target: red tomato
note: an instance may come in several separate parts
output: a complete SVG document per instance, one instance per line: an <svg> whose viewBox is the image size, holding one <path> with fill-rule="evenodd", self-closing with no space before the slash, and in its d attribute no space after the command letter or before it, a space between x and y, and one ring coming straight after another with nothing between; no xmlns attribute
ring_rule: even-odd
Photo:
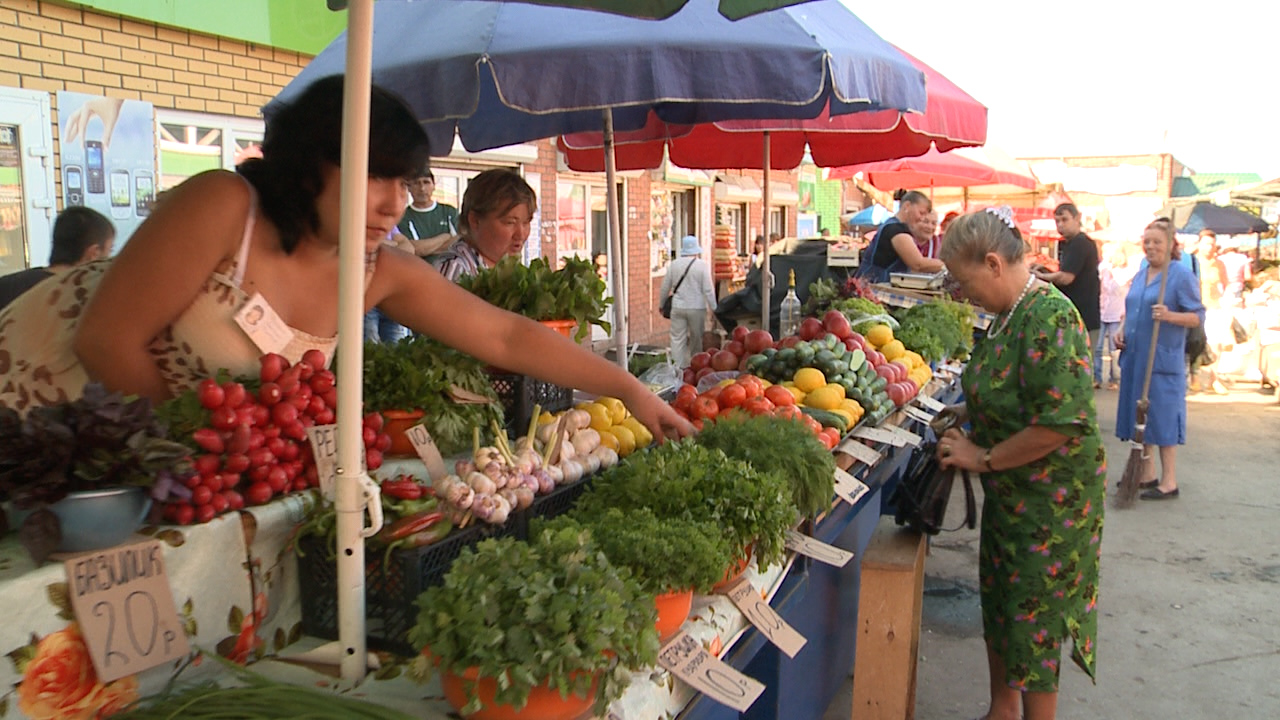
<svg viewBox="0 0 1280 720"><path fill-rule="evenodd" d="M840 310L831 309L823 316L822 323L827 332L835 335L842 340L852 335L853 331L847 318Z"/></svg>
<svg viewBox="0 0 1280 720"><path fill-rule="evenodd" d="M823 428L819 422L810 416L802 413L801 418L802 422L815 434L820 433Z"/></svg>
<svg viewBox="0 0 1280 720"><path fill-rule="evenodd" d="M797 335L791 335L779 341L778 346L781 349L794 348L802 339Z"/></svg>
<svg viewBox="0 0 1280 720"><path fill-rule="evenodd" d="M678 412L687 416L691 408L693 403L697 396L696 393L688 396L677 396L676 400L672 403L672 407ZM693 388L687 385L683 387Z"/></svg>
<svg viewBox="0 0 1280 720"><path fill-rule="evenodd" d="M695 373L695 381L693 384L695 385L703 379L707 375L715 371L712 367L707 367L699 370Z"/></svg>
<svg viewBox="0 0 1280 720"><path fill-rule="evenodd" d="M682 372L682 381L686 386L693 385L696 381L696 372L691 368L685 368Z"/></svg>
<svg viewBox="0 0 1280 720"><path fill-rule="evenodd" d="M743 342L744 348L748 354L757 354L773 346L774 342L772 335L766 330L759 329L749 332Z"/></svg>
<svg viewBox="0 0 1280 720"><path fill-rule="evenodd" d="M307 364L315 371L324 370L327 366L327 359L322 351L313 348L305 352L301 358L301 362Z"/></svg>
<svg viewBox="0 0 1280 720"><path fill-rule="evenodd" d="M711 368L717 371L728 371L735 370L739 363L739 356L727 350L719 350L712 357L711 364Z"/></svg>
<svg viewBox="0 0 1280 720"><path fill-rule="evenodd" d="M691 357L690 368L697 372L710 366L712 356L711 353L703 351L703 352L696 353Z"/></svg>
<svg viewBox="0 0 1280 720"><path fill-rule="evenodd" d="M219 408L225 403L225 393L215 380L210 378L201 381L197 387L197 394L200 404L207 409L212 410Z"/></svg>
<svg viewBox="0 0 1280 720"><path fill-rule="evenodd" d="M748 398L758 398L763 397L764 389L763 383L756 376L750 375L742 375L737 378L735 384L743 387L746 391Z"/></svg>
<svg viewBox="0 0 1280 720"><path fill-rule="evenodd" d="M775 409L774 404L768 400L762 397L752 397L742 406L744 410L753 416L771 414Z"/></svg>
<svg viewBox="0 0 1280 720"><path fill-rule="evenodd" d="M736 383L723 388L717 400L717 402L722 409L729 409L738 407L744 403L748 397L748 391L746 387Z"/></svg>
<svg viewBox="0 0 1280 720"><path fill-rule="evenodd" d="M717 401L724 388L724 387L716 385L700 395L700 397L706 397Z"/></svg>
<svg viewBox="0 0 1280 720"><path fill-rule="evenodd" d="M746 353L745 346L743 342L735 339L725 344L724 350L732 353L738 357L743 357ZM714 355L713 357L713 363L714 361Z"/></svg>
<svg viewBox="0 0 1280 720"><path fill-rule="evenodd" d="M691 384L682 385L677 392L676 400L678 401L686 397L690 403L698 394L695 387Z"/></svg>
<svg viewBox="0 0 1280 720"><path fill-rule="evenodd" d="M778 385L774 385L764 389L764 397L778 407L795 406L795 397L784 387Z"/></svg>
<svg viewBox="0 0 1280 720"><path fill-rule="evenodd" d="M774 412L774 416L794 420L798 420L803 416L803 412L798 407L794 405L778 406Z"/></svg>
<svg viewBox="0 0 1280 720"><path fill-rule="evenodd" d="M716 417L719 411L719 406L716 400L706 395L703 395L695 400L691 409L691 415L699 419L710 419Z"/></svg>
<svg viewBox="0 0 1280 720"><path fill-rule="evenodd" d="M750 332L749 328L743 325L736 325L732 331L730 337L731 341L743 342Z"/></svg>
<svg viewBox="0 0 1280 720"><path fill-rule="evenodd" d="M800 323L799 334L801 339L806 341L825 336L826 331L820 319L813 317L807 317Z"/></svg>

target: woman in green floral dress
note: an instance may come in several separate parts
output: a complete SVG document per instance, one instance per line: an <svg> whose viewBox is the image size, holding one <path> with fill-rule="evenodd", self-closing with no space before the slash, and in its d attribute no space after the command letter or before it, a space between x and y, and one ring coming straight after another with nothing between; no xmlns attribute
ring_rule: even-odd
<svg viewBox="0 0 1280 720"><path fill-rule="evenodd" d="M961 376L972 436L951 429L938 441L941 464L982 473L985 495L981 529L979 570L982 611L991 678L990 720L1043 720L1055 717L1062 641L1072 639L1072 659L1095 681L1098 580L1105 483L1105 454L1096 421L1087 333L1073 304L1056 289L1033 278L1024 260L1024 244L1006 207L962 216L949 227L940 255L966 296L996 315Z"/></svg>

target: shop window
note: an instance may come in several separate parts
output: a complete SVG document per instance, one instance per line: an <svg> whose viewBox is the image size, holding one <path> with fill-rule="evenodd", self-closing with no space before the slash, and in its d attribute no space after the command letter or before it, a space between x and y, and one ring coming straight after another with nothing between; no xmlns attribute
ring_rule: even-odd
<svg viewBox="0 0 1280 720"><path fill-rule="evenodd" d="M787 228L786 207L770 207L769 218L769 233L776 233L781 237L785 237L788 235Z"/></svg>
<svg viewBox="0 0 1280 720"><path fill-rule="evenodd" d="M156 109L159 128L160 190L170 189L184 180L201 172L214 169L233 169L247 159L261 156L261 143L263 135L263 123L259 120L208 114Z"/></svg>
<svg viewBox="0 0 1280 720"><path fill-rule="evenodd" d="M557 186L557 222L556 253L557 259L575 255L584 257L588 251L588 187L581 183L559 182Z"/></svg>
<svg viewBox="0 0 1280 720"><path fill-rule="evenodd" d="M716 208L717 224L733 227L733 234L738 255L745 256L750 254L750 246L746 234L745 220L746 214L745 205L737 204L719 203Z"/></svg>

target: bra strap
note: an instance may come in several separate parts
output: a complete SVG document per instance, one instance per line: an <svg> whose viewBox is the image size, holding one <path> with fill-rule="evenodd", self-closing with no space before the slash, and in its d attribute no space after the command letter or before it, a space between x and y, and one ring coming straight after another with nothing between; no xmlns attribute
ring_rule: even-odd
<svg viewBox="0 0 1280 720"><path fill-rule="evenodd" d="M246 271L247 261L257 210L257 197L256 190L248 180L238 175L244 181L250 192L251 202L245 225L241 243L236 259L232 280L238 288L241 284Z"/></svg>

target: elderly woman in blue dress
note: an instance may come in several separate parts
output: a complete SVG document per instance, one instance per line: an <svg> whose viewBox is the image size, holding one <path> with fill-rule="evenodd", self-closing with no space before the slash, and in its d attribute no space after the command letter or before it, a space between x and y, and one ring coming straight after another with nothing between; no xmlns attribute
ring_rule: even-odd
<svg viewBox="0 0 1280 720"><path fill-rule="evenodd" d="M1137 403L1141 396L1155 320L1160 322L1148 396L1149 406L1143 438L1145 463L1139 485L1143 490L1140 497L1147 500L1175 499L1179 493L1176 475L1176 447L1186 442L1186 380L1185 344L1187 329L1203 323L1205 310L1200 298L1199 283L1191 270L1173 257L1174 230L1169 220L1161 218L1148 225L1143 234L1143 247L1147 263L1133 279L1125 303L1124 329L1115 336L1116 346L1121 349L1121 385L1117 411L1116 434L1121 440L1131 440L1135 434ZM1163 303L1159 301L1161 274L1169 272ZM1154 447L1159 447L1161 473L1155 474Z"/></svg>

